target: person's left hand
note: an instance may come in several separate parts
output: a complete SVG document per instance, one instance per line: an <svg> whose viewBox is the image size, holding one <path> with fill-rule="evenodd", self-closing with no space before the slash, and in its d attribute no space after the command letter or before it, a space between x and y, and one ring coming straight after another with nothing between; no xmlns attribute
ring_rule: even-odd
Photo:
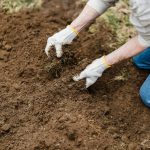
<svg viewBox="0 0 150 150"><path fill-rule="evenodd" d="M89 65L78 75L73 77L74 82L75 81L78 81L85 78L86 80L86 88L90 87L92 85L96 82L98 78L102 76L102 74L104 71L105 70L110 67L106 62L105 57L106 56L104 56L100 58L95 60Z"/></svg>

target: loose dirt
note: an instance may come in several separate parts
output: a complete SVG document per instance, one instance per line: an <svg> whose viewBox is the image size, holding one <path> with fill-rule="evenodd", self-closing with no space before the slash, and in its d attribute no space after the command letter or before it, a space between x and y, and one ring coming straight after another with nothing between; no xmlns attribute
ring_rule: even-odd
<svg viewBox="0 0 150 150"><path fill-rule="evenodd" d="M100 31L95 34L89 33L88 29L81 33L79 37L71 45L64 48L65 54L63 58L59 59L52 57L48 59L44 52L45 45L48 37L64 27L71 22L71 20L77 16L83 6L78 3L74 0L52 0L45 2L40 10L22 12L11 15L1 11L0 14L0 101L0 150L6 150L10 149L17 150L133 150L148 149L150 142L150 111L141 102L139 96L139 89L147 74L136 69L130 60L117 65L105 72L102 78L88 90L83 90L84 85L84 81L77 83L72 81L73 75L80 72L84 67L95 59L109 52L109 45L116 37L106 25L102 23L99 26Z"/></svg>

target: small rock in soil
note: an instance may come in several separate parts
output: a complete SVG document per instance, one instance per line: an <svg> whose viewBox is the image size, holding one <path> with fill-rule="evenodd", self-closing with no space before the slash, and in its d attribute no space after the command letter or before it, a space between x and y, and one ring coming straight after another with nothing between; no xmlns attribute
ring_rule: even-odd
<svg viewBox="0 0 150 150"><path fill-rule="evenodd" d="M7 51L1 50L0 51L0 60L2 60L6 62L7 60L8 62L8 58L9 54Z"/></svg>
<svg viewBox="0 0 150 150"><path fill-rule="evenodd" d="M67 115L63 115L60 119L59 117L59 122L62 123L68 121L69 119L68 115L66 114Z"/></svg>
<svg viewBox="0 0 150 150"><path fill-rule="evenodd" d="M8 43L5 41L3 41L2 44L4 46Z"/></svg>
<svg viewBox="0 0 150 150"><path fill-rule="evenodd" d="M5 50L10 51L12 48L12 46L7 44L8 45L3 46L5 47Z"/></svg>
<svg viewBox="0 0 150 150"><path fill-rule="evenodd" d="M8 132L10 130L11 126L8 124L6 124L2 126L1 129L3 132Z"/></svg>
<svg viewBox="0 0 150 150"><path fill-rule="evenodd" d="M19 90L20 89L20 85L16 83L14 83L13 86L16 90Z"/></svg>
<svg viewBox="0 0 150 150"><path fill-rule="evenodd" d="M134 142L130 143L129 142L128 149L129 150L141 150L140 146L136 143L132 143Z"/></svg>
<svg viewBox="0 0 150 150"><path fill-rule="evenodd" d="M1 126L5 123L6 119L5 117L1 117L0 120L0 126Z"/></svg>
<svg viewBox="0 0 150 150"><path fill-rule="evenodd" d="M115 139L120 139L120 135L116 133L111 136Z"/></svg>

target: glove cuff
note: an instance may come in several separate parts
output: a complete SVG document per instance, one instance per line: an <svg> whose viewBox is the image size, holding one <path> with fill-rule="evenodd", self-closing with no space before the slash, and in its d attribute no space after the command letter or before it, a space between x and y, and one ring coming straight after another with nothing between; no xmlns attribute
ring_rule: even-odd
<svg viewBox="0 0 150 150"><path fill-rule="evenodd" d="M106 56L105 55L101 58L102 62L106 68L106 69L111 67L107 62L106 60Z"/></svg>
<svg viewBox="0 0 150 150"><path fill-rule="evenodd" d="M66 26L71 29L76 35L77 37L79 33L74 27L73 27L70 25Z"/></svg>

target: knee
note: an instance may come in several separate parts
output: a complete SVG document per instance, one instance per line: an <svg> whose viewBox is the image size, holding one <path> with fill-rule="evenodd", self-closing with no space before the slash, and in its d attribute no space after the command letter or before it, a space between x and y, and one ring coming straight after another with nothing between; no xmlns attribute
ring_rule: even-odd
<svg viewBox="0 0 150 150"><path fill-rule="evenodd" d="M150 96L148 92L146 92L146 89L142 87L141 86L140 92L140 96L143 103L148 107L150 107Z"/></svg>

